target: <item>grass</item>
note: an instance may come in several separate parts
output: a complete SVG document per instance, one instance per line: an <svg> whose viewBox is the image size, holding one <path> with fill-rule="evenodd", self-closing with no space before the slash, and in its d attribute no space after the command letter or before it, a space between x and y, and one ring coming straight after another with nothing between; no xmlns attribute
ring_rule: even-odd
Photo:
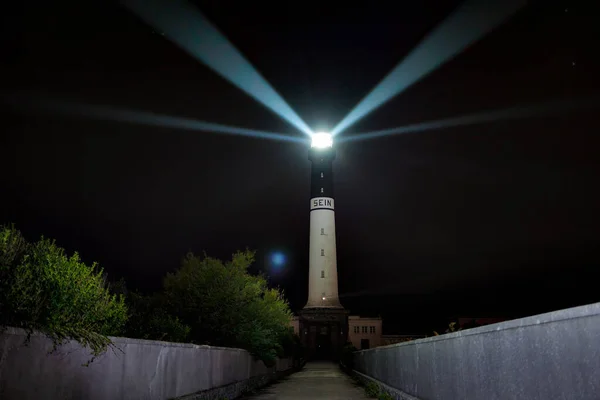
<svg viewBox="0 0 600 400"><path fill-rule="evenodd" d="M384 391L382 391L380 387L374 382L368 382L364 387L365 392L367 396L371 398L375 398L379 400L394 400L394 398L388 393Z"/></svg>

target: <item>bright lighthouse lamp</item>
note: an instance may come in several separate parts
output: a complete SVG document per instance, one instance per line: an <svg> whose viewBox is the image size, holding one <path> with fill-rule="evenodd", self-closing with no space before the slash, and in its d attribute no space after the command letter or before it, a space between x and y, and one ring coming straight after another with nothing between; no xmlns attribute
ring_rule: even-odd
<svg viewBox="0 0 600 400"><path fill-rule="evenodd" d="M331 148L333 144L332 134L321 132L320 133L316 133L312 135L312 139L311 146L313 148L322 149Z"/></svg>

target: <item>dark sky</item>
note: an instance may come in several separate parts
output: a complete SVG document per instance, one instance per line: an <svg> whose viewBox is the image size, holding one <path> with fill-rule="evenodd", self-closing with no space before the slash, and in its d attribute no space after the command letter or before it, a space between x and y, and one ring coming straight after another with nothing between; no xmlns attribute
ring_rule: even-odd
<svg viewBox="0 0 600 400"><path fill-rule="evenodd" d="M596 109L403 135L339 145L335 169L338 266L342 302L354 313L383 314L385 331L427 331L449 316L521 316L600 300L594 279L600 262L599 122ZM177 268L181 258L188 250L223 258L247 246L258 251L257 267L268 271L273 283L283 286L294 309L302 308L307 296L309 164L306 147L296 144L62 116L43 116L2 106L0 223L14 223L31 240L47 235L71 252L77 250L87 262L98 261L114 280L124 276L131 287L149 290L159 287L162 275ZM41 3L35 7L25 6L3 14L1 87L7 90L30 90L77 102L149 111L223 124L300 135L294 128L195 60L126 10L109 2ZM459 3L453 2L279 2L219 1L195 2L313 129L330 129ZM355 125L348 133L377 130L487 110L557 99L576 99L600 94L594 13L573 1L532 3L502 27ZM264 262L269 251L284 251L289 262L277 272Z"/></svg>

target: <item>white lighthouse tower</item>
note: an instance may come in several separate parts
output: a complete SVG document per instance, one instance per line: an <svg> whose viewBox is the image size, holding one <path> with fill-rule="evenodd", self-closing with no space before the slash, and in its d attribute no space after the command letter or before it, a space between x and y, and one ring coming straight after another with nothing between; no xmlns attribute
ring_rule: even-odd
<svg viewBox="0 0 600 400"><path fill-rule="evenodd" d="M309 281L308 300L305 308L336 308L343 309L338 296L337 261L336 250L335 215L335 204L333 190L333 173L332 164L335 157L335 151L331 135L326 133L318 133L313 135L311 147L309 151L309 159L312 163L311 170L310 229L309 260Z"/></svg>
<svg viewBox="0 0 600 400"><path fill-rule="evenodd" d="M333 189L333 172L332 165L335 155L331 135L326 133L313 134L313 139L309 153L311 164L310 229L309 258L309 277L308 300L305 306L299 313L299 332L301 340L307 351L307 359L339 359L343 345L346 343L348 331L348 313L340 303L338 293L335 217L335 207Z"/></svg>

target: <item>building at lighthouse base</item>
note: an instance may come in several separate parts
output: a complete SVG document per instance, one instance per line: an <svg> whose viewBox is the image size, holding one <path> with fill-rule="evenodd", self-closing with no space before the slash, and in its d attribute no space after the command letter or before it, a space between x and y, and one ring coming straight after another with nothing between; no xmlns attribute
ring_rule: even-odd
<svg viewBox="0 0 600 400"><path fill-rule="evenodd" d="M300 337L301 341L307 352L307 359L324 359L338 361L342 348L346 345L350 345L359 350L363 350L402 342L424 337L423 335L384 335L382 329L382 317L369 317L354 315L349 315L349 311L342 309L304 309L297 315L292 317L291 324L294 333Z"/></svg>
<svg viewBox="0 0 600 400"><path fill-rule="evenodd" d="M298 314L292 321L292 325L295 333L299 335L302 344L306 351L306 358L309 360L330 360L339 361L343 347L348 341L348 311L342 308L304 308L298 312Z"/></svg>

